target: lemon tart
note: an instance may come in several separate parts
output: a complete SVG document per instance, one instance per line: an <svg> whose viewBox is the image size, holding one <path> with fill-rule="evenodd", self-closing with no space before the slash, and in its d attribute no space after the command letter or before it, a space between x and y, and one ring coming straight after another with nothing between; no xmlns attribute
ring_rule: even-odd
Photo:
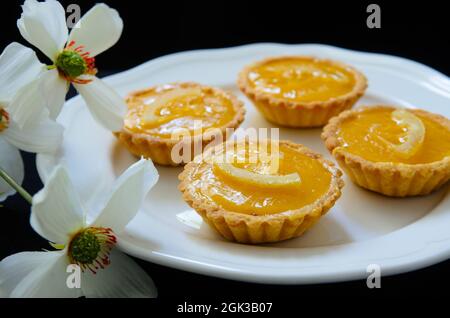
<svg viewBox="0 0 450 318"><path fill-rule="evenodd" d="M316 223L334 204L341 194L343 183L340 170L320 155L301 145L286 141L275 142L270 140L262 142L242 141L238 142L231 140L217 147L209 149L186 165L179 177L181 181L179 188L183 194L184 200L200 214L206 223L228 240L242 243L255 244L281 241L299 236Z"/></svg>
<svg viewBox="0 0 450 318"><path fill-rule="evenodd" d="M370 107L362 107L358 109L346 111L331 120L322 133L322 137L328 149L353 182L362 187L389 196L402 197L428 194L446 183L450 177L450 121L445 117L417 109L399 109L394 107L381 105Z"/></svg>
<svg viewBox="0 0 450 318"><path fill-rule="evenodd" d="M350 66L334 61L302 56L271 57L244 68L238 76L238 85L241 90L253 103L266 119L278 125L292 127L316 127L325 125L330 118L353 106L358 99L363 95L367 85L367 81L364 75Z"/></svg>
<svg viewBox="0 0 450 318"><path fill-rule="evenodd" d="M241 101L231 94L220 89L190 82L160 85L131 93L127 98L128 112L125 118L123 130L115 134L119 140L135 155L150 158L158 164L175 166L188 162L209 143L216 138L225 138L230 134L227 129L237 128L244 119L245 110Z"/></svg>

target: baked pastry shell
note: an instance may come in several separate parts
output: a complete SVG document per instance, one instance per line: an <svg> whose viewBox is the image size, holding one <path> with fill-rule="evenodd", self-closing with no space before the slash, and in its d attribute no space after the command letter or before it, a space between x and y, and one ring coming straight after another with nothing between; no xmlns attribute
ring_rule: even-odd
<svg viewBox="0 0 450 318"><path fill-rule="evenodd" d="M410 164L386 162L373 162L348 152L341 148L341 143L338 137L338 131L342 122L368 109L384 109L395 110L395 107L384 105L377 105L373 106L367 106L352 110L345 111L338 116L331 119L328 125L324 127L323 131L321 136L327 148L344 171L354 183L364 188L387 196L396 197L401 197L425 195L430 193L444 185L450 178L450 157L446 157L441 160L429 163L417 164ZM445 117L422 110L416 109L410 109L413 113L430 119L440 124L445 127L450 131L450 121Z"/></svg>
<svg viewBox="0 0 450 318"><path fill-rule="evenodd" d="M204 134L191 137L189 141L158 137L149 134L133 132L124 126L121 131L113 133L121 142L134 156L149 158L154 162L160 165L171 166L185 165L186 161L181 163L174 161L171 154L174 147L180 143L187 143L186 146L191 148L191 154L190 159L193 159L195 152L194 145L200 145L203 150L215 137L214 135ZM219 129L223 140L228 139L227 129L237 129L243 121L245 116L245 110L243 102L239 100L232 94L211 86L202 85L192 82L186 82L184 83L172 83L181 88L199 87L211 89L215 93L225 96L231 101L236 112L234 118L225 125L220 127L214 127ZM155 86L149 88L135 91L129 94L126 99L128 101L135 96L141 94L154 90L157 87Z"/></svg>
<svg viewBox="0 0 450 318"><path fill-rule="evenodd" d="M289 141L280 141L280 145L283 144L288 146L321 162L332 175L329 189L323 196L314 202L299 209L291 210L275 214L263 215L253 215L235 212L224 209L210 200L200 199L195 194L196 189L191 184L192 177L201 161L198 156L184 167L184 171L179 176L180 181L179 190L182 192L183 198L203 219L208 224L227 240L241 243L250 244L271 243L285 240L300 236L307 230L313 226L323 215L327 213L341 195L341 190L344 184L341 171L331 162L325 159L320 155L302 145L296 144Z"/></svg>
<svg viewBox="0 0 450 318"><path fill-rule="evenodd" d="M265 59L245 67L239 74L237 84L241 91L247 96L266 119L271 122L281 126L303 128L320 127L325 125L329 119L352 107L364 93L368 85L366 77L354 68L343 63L327 59L320 59L308 56L284 56L280 57L273 57ZM295 58L308 59L312 61L323 61L339 67L344 68L352 73L355 79L355 84L352 90L348 93L340 96L334 97L326 101L306 102L297 102L275 97L260 91L256 90L248 83L247 78L248 73L255 67L272 61Z"/></svg>

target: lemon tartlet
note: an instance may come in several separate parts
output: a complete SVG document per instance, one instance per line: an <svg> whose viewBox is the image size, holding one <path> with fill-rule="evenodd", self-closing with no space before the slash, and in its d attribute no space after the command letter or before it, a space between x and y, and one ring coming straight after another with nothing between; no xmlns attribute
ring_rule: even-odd
<svg viewBox="0 0 450 318"><path fill-rule="evenodd" d="M259 142L231 140L215 148L210 148L185 166L179 177L181 182L179 188L185 201L199 213L206 222L226 239L242 243L254 244L280 241L300 236L320 219L334 204L341 194L343 183L340 170L320 155L301 145L286 141L280 141L276 150L271 141ZM278 163L273 166L274 160ZM263 157L263 153L269 154Z"/></svg>
<svg viewBox="0 0 450 318"><path fill-rule="evenodd" d="M325 125L330 118L347 109L351 108L364 93L367 86L367 81L364 75L355 69L340 62L304 56L286 56L265 59L244 68L238 76L238 85L241 90L253 103L266 119L278 125L290 127L317 127Z"/></svg>
<svg viewBox="0 0 450 318"><path fill-rule="evenodd" d="M362 187L389 196L402 197L428 194L446 183L450 177L450 121L445 117L417 109L400 109L390 106L363 107L353 110L346 111L331 120L323 130L322 137L328 149L353 182Z"/></svg>
<svg viewBox="0 0 450 318"><path fill-rule="evenodd" d="M222 138L228 138L227 129L237 128L244 119L245 111L243 104L233 95L220 89L190 82L154 86L150 88L133 92L127 97L128 111L124 121L124 127L116 135L132 154L152 159L156 164L173 166L184 164L192 159L195 154L194 144L199 144L200 151L220 134ZM186 158L186 153L180 153L184 158L181 162L178 156L176 161L171 151L176 145L181 149L192 149ZM186 147L180 146L182 142Z"/></svg>

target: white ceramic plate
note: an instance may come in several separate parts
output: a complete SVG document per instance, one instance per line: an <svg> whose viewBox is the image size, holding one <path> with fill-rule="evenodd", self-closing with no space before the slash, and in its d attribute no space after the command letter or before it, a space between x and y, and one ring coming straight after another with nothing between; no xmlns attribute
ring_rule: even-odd
<svg viewBox="0 0 450 318"><path fill-rule="evenodd" d="M265 283L297 284L341 281L366 277L368 264L379 264L383 275L407 272L450 258L450 196L446 189L425 197L402 199L390 199L364 190L352 184L347 178L342 197L321 221L302 237L272 245L260 246L241 245L227 242L207 227L182 199L177 187L177 177L183 168L159 168L160 181L148 196L141 210L120 238L120 246L131 255L156 263L188 271L225 278L245 281ZM369 88L358 104L388 103L406 107L418 107L450 117L450 82L448 78L428 67L406 59L378 54L363 53L322 45L300 45L256 44L233 48L195 51L174 54L153 60L128 71L110 77L106 80L124 95L130 91L156 84L177 81L196 81L230 90L246 102L247 114L243 127L272 127L239 91L235 83L238 72L244 65L267 56L293 54L312 55L340 60L355 66L369 78ZM50 170L58 163L65 162L77 189L93 211L97 211L100 202L116 177L136 159L117 143L113 136L93 121L82 99L78 96L68 101L59 119L67 129L61 153L52 157L38 156L39 175L45 180ZM320 137L320 129L280 129L280 138L301 143L329 157Z"/></svg>

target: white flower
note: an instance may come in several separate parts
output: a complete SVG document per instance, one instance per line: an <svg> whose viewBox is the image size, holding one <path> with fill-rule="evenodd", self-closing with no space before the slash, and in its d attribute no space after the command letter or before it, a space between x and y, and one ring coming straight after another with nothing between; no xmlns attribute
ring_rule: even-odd
<svg viewBox="0 0 450 318"><path fill-rule="evenodd" d="M74 85L77 90L83 97L93 117L106 128L112 131L116 131L122 128L126 107L124 100L110 87L96 77L96 69L94 63L94 57L114 45L120 37L123 27L123 23L117 11L104 4L97 4L83 16L69 34L66 24L64 9L59 2L52 0L41 2L34 0L26 0L22 6L23 10L21 17L17 22L20 33L25 39L43 52L54 63L45 74L44 94L48 97L48 105L51 117L56 118L60 112L65 100L66 95L70 82Z"/></svg>
<svg viewBox="0 0 450 318"><path fill-rule="evenodd" d="M156 297L156 289L150 277L130 258L115 248L116 237L136 214L146 194L157 181L158 174L151 161L142 159L130 167L117 179L110 196L99 216L91 223L86 223L86 211L67 175L66 171L61 167L56 168L44 188L33 197L31 224L35 230L60 250L48 252L25 252L9 256L0 262L0 296L23 297ZM80 288L68 288L66 282L69 275L66 271L68 264L78 264L82 270Z"/></svg>
<svg viewBox="0 0 450 318"><path fill-rule="evenodd" d="M40 63L32 50L17 43L10 43L0 56L0 167L19 183L23 181L24 171L23 163L18 149L30 152L47 153L56 151L61 143L63 134L63 127L48 118L48 112L45 108L46 102L40 90L42 82L40 76L45 69L44 65ZM15 192L4 180L0 178L0 203Z"/></svg>

